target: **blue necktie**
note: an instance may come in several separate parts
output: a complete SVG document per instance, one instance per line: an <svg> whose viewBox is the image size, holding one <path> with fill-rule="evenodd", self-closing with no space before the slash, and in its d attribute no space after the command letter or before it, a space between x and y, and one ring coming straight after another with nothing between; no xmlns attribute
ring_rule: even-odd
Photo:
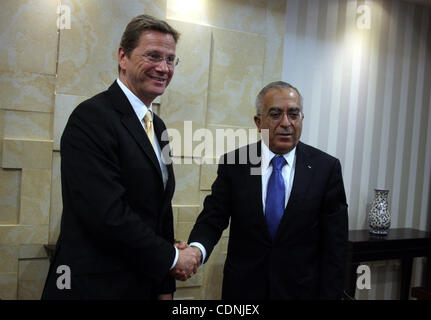
<svg viewBox="0 0 431 320"><path fill-rule="evenodd" d="M270 235L274 239L276 233L278 228L279 224L284 212L285 192L285 185L283 177L281 172L282 168L286 163L285 157L281 156L275 156L272 160L273 171L268 182L265 210L266 219Z"/></svg>

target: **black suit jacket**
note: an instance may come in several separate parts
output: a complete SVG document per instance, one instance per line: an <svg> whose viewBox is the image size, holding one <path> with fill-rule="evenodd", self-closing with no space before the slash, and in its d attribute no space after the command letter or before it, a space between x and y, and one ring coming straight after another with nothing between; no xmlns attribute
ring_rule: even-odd
<svg viewBox="0 0 431 320"><path fill-rule="evenodd" d="M168 165L169 179L164 190L161 170L152 146L130 103L118 84L114 82L109 89L80 104L71 114L61 139L61 170L63 205L61 229L54 258L50 268L42 299L150 299L161 293L175 292L175 280L167 274L175 257L172 208L171 203L175 185L172 165ZM59 265L68 265L71 271L71 289L59 290L55 284L59 276L56 272ZM161 140L161 134L166 128L161 119L154 114L154 129L161 148L167 147L167 142Z"/></svg>
<svg viewBox="0 0 431 320"><path fill-rule="evenodd" d="M212 187L212 193L204 200L204 208L198 218L189 238L189 242L199 241L207 249L207 259L231 219L227 257L225 262L222 295L222 299L336 299L342 297L347 250L348 228L347 206L340 165L337 159L308 145L299 142L296 151L296 163L294 181L290 197L274 241L270 238L263 210L260 165L261 144L259 142L242 148L224 156L218 168L218 175ZM245 159L243 155L257 155L257 162L248 156L245 164L228 164L231 159ZM252 169L259 174L250 175Z"/></svg>

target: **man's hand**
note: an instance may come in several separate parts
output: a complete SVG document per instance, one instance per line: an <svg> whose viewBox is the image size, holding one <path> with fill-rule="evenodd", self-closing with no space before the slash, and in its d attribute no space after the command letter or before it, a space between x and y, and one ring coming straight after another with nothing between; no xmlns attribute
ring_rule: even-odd
<svg viewBox="0 0 431 320"><path fill-rule="evenodd" d="M173 294L160 294L157 296L157 300L173 300Z"/></svg>
<svg viewBox="0 0 431 320"><path fill-rule="evenodd" d="M172 276L177 280L184 281L188 279L187 274L184 270L179 270L181 269L176 268L177 264L170 272L171 276ZM178 250L183 250L189 247L187 243L183 241L176 241L174 245Z"/></svg>
<svg viewBox="0 0 431 320"><path fill-rule="evenodd" d="M180 250L186 249L186 248L190 246L185 242L183 241L176 241L174 245L174 246Z"/></svg>
<svg viewBox="0 0 431 320"><path fill-rule="evenodd" d="M201 250L197 247L193 246L190 247L195 251L198 256L199 262L199 266L202 262L202 254Z"/></svg>
<svg viewBox="0 0 431 320"><path fill-rule="evenodd" d="M197 269L200 263L201 257L200 250L194 247L189 247L185 242L181 242L174 245L179 249L179 255L177 263L174 268L171 272L171 275L175 277L178 280L184 281L188 279L197 272Z"/></svg>

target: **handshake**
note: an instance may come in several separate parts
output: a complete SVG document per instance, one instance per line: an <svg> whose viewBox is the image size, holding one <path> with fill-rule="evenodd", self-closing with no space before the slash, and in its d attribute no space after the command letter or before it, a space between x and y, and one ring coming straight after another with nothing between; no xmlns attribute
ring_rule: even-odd
<svg viewBox="0 0 431 320"><path fill-rule="evenodd" d="M178 242L174 245L179 251L178 261L175 266L169 273L177 280L185 281L186 280L196 273L199 266L201 264L202 254L199 248L193 246L189 246L186 242Z"/></svg>

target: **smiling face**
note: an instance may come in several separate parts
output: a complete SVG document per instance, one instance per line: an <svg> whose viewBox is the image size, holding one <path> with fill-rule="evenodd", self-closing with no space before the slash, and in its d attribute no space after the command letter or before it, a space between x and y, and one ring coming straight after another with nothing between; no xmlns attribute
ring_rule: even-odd
<svg viewBox="0 0 431 320"><path fill-rule="evenodd" d="M157 55L163 58L175 57L176 44L174 38L171 34L150 30L142 32L137 46L128 56L122 47L119 48L118 55L118 61L120 68L120 80L144 103L149 106L156 97L163 94L171 79L174 73L174 66L168 66L165 60L155 63L150 61L146 55Z"/></svg>
<svg viewBox="0 0 431 320"><path fill-rule="evenodd" d="M302 132L302 123L303 117L300 97L297 91L291 88L272 88L267 91L263 98L263 110L261 115L257 115L253 118L260 133L263 128L269 130L269 149L276 154L285 154L291 151L298 143Z"/></svg>

